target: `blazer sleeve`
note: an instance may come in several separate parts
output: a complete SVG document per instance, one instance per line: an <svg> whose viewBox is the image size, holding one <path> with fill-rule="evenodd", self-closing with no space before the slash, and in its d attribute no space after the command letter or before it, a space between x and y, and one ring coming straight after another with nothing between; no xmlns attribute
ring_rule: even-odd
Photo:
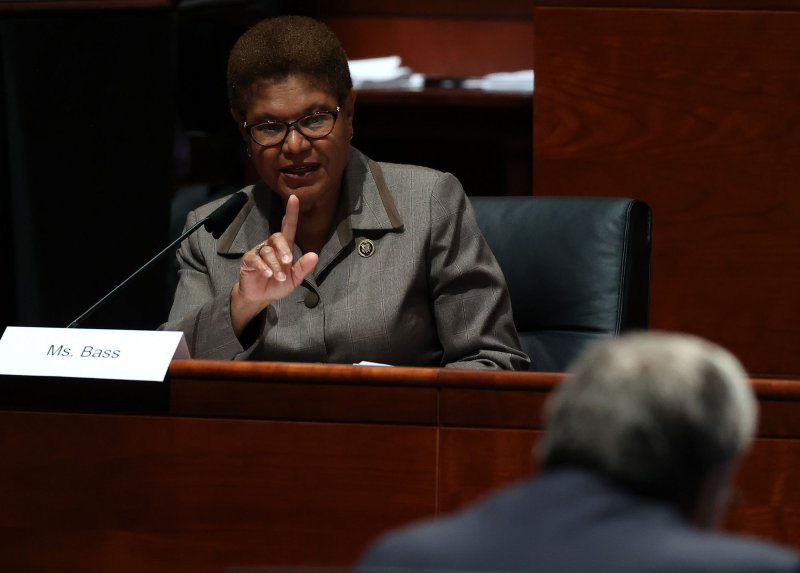
<svg viewBox="0 0 800 573"><path fill-rule="evenodd" d="M463 368L488 368L514 370L528 370L530 360L521 350L518 336L513 320L510 298L502 271L479 229L471 206L458 180L450 174L442 173L435 183L430 200L431 231L428 257L430 282L430 291L439 337L444 353L442 362L448 367Z"/></svg>
<svg viewBox="0 0 800 573"><path fill-rule="evenodd" d="M215 244L209 237L199 233L195 233L185 240L177 252L179 279L167 322L160 326L159 330L182 331L186 337L190 355L194 358L217 359L225 360L246 358L251 349L244 349L240 341L233 332L230 316L230 288L219 289L212 279L208 261L213 261ZM187 217L187 228L198 221L197 213L193 211Z"/></svg>

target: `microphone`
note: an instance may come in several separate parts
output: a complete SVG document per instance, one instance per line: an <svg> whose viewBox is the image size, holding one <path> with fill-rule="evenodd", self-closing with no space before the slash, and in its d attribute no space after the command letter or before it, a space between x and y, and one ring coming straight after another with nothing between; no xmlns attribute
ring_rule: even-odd
<svg viewBox="0 0 800 573"><path fill-rule="evenodd" d="M195 224L185 231L176 239L121 283L69 324L66 328L72 328L76 327L114 296L117 292L163 256L173 249L186 238L202 226L216 239L222 235L238 214L248 199L246 193L242 191L237 191L209 215Z"/></svg>
<svg viewBox="0 0 800 573"><path fill-rule="evenodd" d="M205 218L187 231L167 248L168 249L185 238L202 224L207 232L211 233L214 239L218 239L222 235L238 214L248 199L246 193L242 191L238 191L228 198L224 203Z"/></svg>

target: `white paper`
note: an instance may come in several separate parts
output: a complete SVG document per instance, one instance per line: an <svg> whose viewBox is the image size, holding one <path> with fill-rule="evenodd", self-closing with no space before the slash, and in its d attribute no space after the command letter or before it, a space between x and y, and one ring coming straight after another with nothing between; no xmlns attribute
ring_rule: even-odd
<svg viewBox="0 0 800 573"><path fill-rule="evenodd" d="M393 55L391 56L354 60L348 62L354 87L359 88L363 87L422 88L425 78L423 74L413 73L410 68L401 65L401 60L400 56Z"/></svg>
<svg viewBox="0 0 800 573"><path fill-rule="evenodd" d="M492 91L534 92L534 70L522 70L513 72L500 72L488 74L482 77L466 79L463 85L465 88L482 89Z"/></svg>
<svg viewBox="0 0 800 573"><path fill-rule="evenodd" d="M377 81L384 81L394 79L403 73L404 68L401 67L401 60L400 56L388 56L384 57L355 60L351 60L348 62L352 79L354 83L366 80Z"/></svg>

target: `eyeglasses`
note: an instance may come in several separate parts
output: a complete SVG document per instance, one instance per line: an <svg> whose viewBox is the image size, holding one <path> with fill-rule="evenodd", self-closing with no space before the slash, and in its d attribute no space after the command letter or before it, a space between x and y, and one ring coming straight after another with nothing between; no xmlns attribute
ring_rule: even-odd
<svg viewBox="0 0 800 573"><path fill-rule="evenodd" d="M268 121L249 126L244 122L244 128L255 143L264 147L270 147L282 144L288 135L290 129L294 128L301 134L308 139L314 140L324 138L332 132L340 110L338 105L335 110L318 111L302 117L292 122Z"/></svg>

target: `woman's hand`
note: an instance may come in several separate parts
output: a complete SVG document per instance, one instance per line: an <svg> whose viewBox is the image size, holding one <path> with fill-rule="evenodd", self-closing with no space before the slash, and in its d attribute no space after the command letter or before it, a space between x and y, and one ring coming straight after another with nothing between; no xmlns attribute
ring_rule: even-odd
<svg viewBox="0 0 800 573"><path fill-rule="evenodd" d="M242 257L239 280L231 290L231 319L234 332L239 338L249 322L270 304L290 294L314 268L318 261L318 255L312 252L306 253L293 264L293 249L299 214L299 199L292 194L287 201L286 212L281 225L281 231L273 234L268 239L249 251Z"/></svg>

